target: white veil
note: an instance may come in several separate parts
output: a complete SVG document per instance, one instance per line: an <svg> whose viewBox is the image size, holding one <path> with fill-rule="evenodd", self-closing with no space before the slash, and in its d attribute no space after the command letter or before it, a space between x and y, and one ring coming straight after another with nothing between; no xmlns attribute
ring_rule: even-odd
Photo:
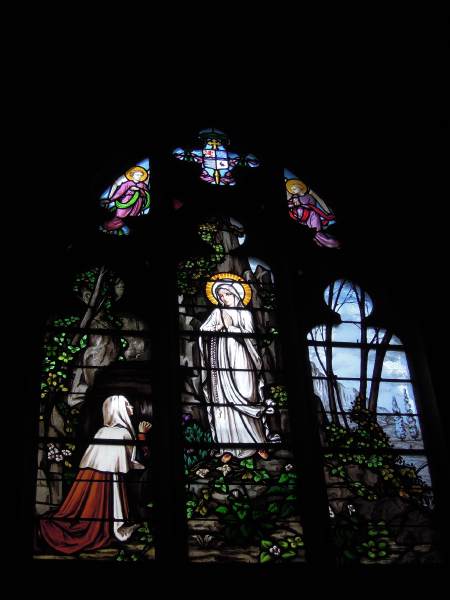
<svg viewBox="0 0 450 600"><path fill-rule="evenodd" d="M229 282L219 281L214 284L211 291L215 299L218 301L219 305L223 306L218 294L220 289L225 289L234 295L238 301L235 306L243 307L242 302L245 296L245 292L243 286L238 282Z"/></svg>
<svg viewBox="0 0 450 600"><path fill-rule="evenodd" d="M102 406L104 426L107 427L111 427L120 426L125 428L129 431L133 438L136 436L126 407L128 402L127 398L122 395L114 395L108 397L104 402Z"/></svg>

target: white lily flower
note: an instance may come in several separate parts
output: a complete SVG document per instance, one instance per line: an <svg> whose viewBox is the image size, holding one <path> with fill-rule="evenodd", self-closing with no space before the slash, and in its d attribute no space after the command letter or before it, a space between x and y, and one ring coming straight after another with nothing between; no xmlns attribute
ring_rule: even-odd
<svg viewBox="0 0 450 600"><path fill-rule="evenodd" d="M209 474L209 469L203 468L205 469L199 469L196 471L196 475L202 478L205 478L207 474L208 472Z"/></svg>
<svg viewBox="0 0 450 600"><path fill-rule="evenodd" d="M225 476L232 470L230 466L226 464L220 467L217 467L217 470L222 471L223 475Z"/></svg>

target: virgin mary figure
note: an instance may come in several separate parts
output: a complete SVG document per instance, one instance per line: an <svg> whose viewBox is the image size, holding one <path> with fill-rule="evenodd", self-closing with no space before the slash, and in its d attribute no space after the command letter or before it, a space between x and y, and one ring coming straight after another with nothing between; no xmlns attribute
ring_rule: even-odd
<svg viewBox="0 0 450 600"><path fill-rule="evenodd" d="M224 463L234 457L241 459L258 453L263 459L268 457L266 444L280 440L278 435L270 435L265 416L269 411L264 402L263 390L264 382L261 371L262 359L252 340L243 334L255 334L252 313L244 307L251 300L251 287L240 277L234 274L222 273L213 277L207 285L207 296L217 306L199 329L206 334L199 338L202 369L202 388L207 407L207 412L213 441L220 446L217 454ZM238 447L239 444L252 444L250 447Z"/></svg>
<svg viewBox="0 0 450 600"><path fill-rule="evenodd" d="M136 445L126 443L137 439L130 418L133 413L133 408L124 395L114 395L107 398L102 405L104 426L99 429L94 438L94 442L86 449L79 466L79 472L65 500L56 512L44 515L40 523L40 534L48 545L63 554L72 554L87 550L95 550L107 546L115 539L122 542L128 540L139 524L129 522L129 509L124 477L130 469L145 469L144 465L136 460ZM150 423L143 421L139 424L138 439L145 439L145 434L151 427Z"/></svg>

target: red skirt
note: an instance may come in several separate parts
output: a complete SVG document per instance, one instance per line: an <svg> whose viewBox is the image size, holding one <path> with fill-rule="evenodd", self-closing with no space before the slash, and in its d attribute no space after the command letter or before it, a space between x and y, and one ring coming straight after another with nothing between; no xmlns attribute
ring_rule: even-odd
<svg viewBox="0 0 450 600"><path fill-rule="evenodd" d="M41 518L40 525L40 533L47 544L54 549L63 554L73 554L81 551L94 550L107 546L114 540L113 531L113 474L87 468L80 470L65 500L56 512L48 513ZM122 507L123 518L127 519L129 513L124 481L119 481L118 485Z"/></svg>

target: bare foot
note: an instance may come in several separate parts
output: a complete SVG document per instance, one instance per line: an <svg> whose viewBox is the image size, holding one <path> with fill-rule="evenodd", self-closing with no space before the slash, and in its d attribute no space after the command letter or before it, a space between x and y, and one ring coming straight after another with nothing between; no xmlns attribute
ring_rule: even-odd
<svg viewBox="0 0 450 600"><path fill-rule="evenodd" d="M224 463L226 463L230 461L232 457L231 453L224 453L221 458L221 461Z"/></svg>
<svg viewBox="0 0 450 600"><path fill-rule="evenodd" d="M268 459L269 456L269 452L266 450L262 449L258 451L258 455L263 459L265 460Z"/></svg>

